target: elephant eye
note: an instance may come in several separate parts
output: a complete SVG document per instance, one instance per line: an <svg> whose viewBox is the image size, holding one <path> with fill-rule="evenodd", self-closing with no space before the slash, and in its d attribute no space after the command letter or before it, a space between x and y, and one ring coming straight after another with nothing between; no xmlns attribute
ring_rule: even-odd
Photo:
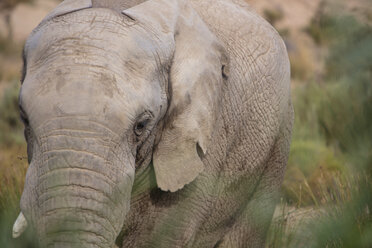
<svg viewBox="0 0 372 248"><path fill-rule="evenodd" d="M229 74L229 70L227 66L226 65L222 65L221 69L222 75L222 76L224 79L228 79Z"/></svg>
<svg viewBox="0 0 372 248"><path fill-rule="evenodd" d="M148 128L149 124L154 117L154 114L150 111L148 110L144 112L137 118L137 121L135 125L134 126L134 132L136 136L141 136Z"/></svg>
<svg viewBox="0 0 372 248"><path fill-rule="evenodd" d="M134 132L137 136L141 136L146 129L146 127L147 123L148 125L149 119L144 120L139 122L138 121L134 128Z"/></svg>

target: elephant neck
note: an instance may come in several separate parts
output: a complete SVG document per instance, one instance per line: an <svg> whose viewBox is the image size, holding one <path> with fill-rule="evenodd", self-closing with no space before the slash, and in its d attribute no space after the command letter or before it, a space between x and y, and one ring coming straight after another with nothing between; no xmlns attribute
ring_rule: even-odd
<svg viewBox="0 0 372 248"><path fill-rule="evenodd" d="M149 194L151 190L157 187L155 174L154 169L152 162L144 168L140 170L136 171L135 178L132 190L131 198L131 202L135 202L137 200L141 198L145 195Z"/></svg>

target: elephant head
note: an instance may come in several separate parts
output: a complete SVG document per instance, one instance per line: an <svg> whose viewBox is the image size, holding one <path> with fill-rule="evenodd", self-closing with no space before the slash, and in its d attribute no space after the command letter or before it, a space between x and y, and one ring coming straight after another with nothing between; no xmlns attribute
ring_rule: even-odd
<svg viewBox="0 0 372 248"><path fill-rule="evenodd" d="M19 101L28 147L29 166L20 205L22 212L14 227L15 236L20 234L26 222L35 227L41 246L66 247L110 247L121 230L130 206L131 192L136 173L149 166L154 166L157 184L162 190L174 192L193 181L203 169L202 159L209 146L219 106L219 99L227 74L228 59L222 46L196 13L185 1L151 0L126 10L102 8L95 8L90 0L65 0L40 23L27 40L24 51L24 75Z"/></svg>

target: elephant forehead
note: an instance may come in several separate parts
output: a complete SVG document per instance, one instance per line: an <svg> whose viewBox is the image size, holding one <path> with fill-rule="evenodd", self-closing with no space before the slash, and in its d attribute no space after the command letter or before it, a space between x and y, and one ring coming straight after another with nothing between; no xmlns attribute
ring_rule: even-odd
<svg viewBox="0 0 372 248"><path fill-rule="evenodd" d="M160 88L154 83L140 82L141 88L136 89L124 83L119 83L120 78L109 72L85 72L80 68L71 68L67 75L62 77L67 68L59 68L55 74L61 73L61 75L45 74L38 78L29 77L22 86L20 99L32 123L36 126L52 118L60 116L91 116L102 120L102 122L106 122L115 129L121 129L130 124L136 116L145 109L150 109L155 113L161 104ZM46 84L50 89L46 91Z"/></svg>
<svg viewBox="0 0 372 248"><path fill-rule="evenodd" d="M34 65L38 68L43 64L54 64L58 58L63 57L63 65L68 63L73 64L88 64L93 66L102 67L121 73L126 72L122 68L127 68L128 73L144 76L149 75L156 65L154 57L156 53L156 48L154 43L145 30L139 25L128 25L123 17L112 11L105 9L88 9L55 18L41 25L32 33L26 43L25 50L28 68Z"/></svg>
<svg viewBox="0 0 372 248"><path fill-rule="evenodd" d="M25 47L27 63L26 77L22 87L21 100L26 109L34 109L40 120L52 115L75 114L79 115L83 114L100 115L107 119L113 119L115 115L121 123L127 123L131 116L135 115L144 108L158 108L161 104L161 97L157 65L154 58L154 46L144 33L140 27L133 28L122 24L122 19L108 10L85 10L57 18L41 26L31 35Z"/></svg>

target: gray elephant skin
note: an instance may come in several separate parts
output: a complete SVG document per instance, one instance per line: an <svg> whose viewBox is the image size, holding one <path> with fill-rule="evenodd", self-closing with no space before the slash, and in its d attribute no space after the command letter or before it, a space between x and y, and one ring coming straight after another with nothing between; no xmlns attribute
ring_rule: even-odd
<svg viewBox="0 0 372 248"><path fill-rule="evenodd" d="M26 226L35 231L35 239L44 247L263 247L278 196L288 157L293 117L290 95L290 67L286 48L278 33L242 0L174 0L118 1L65 0L44 19L28 38L24 50L24 70L19 102L28 148L29 166L20 203L21 213L14 226L14 236L19 236Z"/></svg>

